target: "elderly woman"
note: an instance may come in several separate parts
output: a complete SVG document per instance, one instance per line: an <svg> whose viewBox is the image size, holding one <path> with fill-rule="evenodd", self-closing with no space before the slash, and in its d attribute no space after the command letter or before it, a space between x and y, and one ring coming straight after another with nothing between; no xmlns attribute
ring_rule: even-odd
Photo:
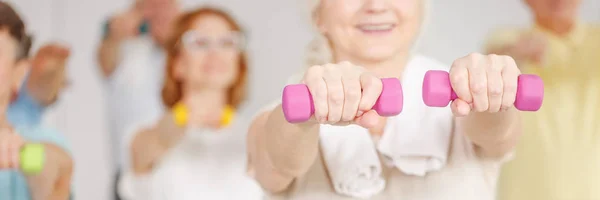
<svg viewBox="0 0 600 200"><path fill-rule="evenodd" d="M457 59L448 67L432 59L411 52L426 14L427 0L312 0L312 21L320 34L319 38L310 49L318 55L325 55L320 59L310 58L311 63L304 73L291 78L289 83L305 83L312 96L314 115L309 121L291 124L286 120L281 103L276 103L258 114L250 126L248 139L249 171L268 193L269 199L355 199L359 198L380 199L494 199L499 167L509 159L521 130L517 111L514 107L519 70L513 59L507 56L473 54ZM424 74L430 70L448 70L451 84L458 97L448 108L431 108L424 105L421 96ZM404 92L404 110L397 116L385 118L372 109L382 91L383 85L380 78L400 78Z"/></svg>

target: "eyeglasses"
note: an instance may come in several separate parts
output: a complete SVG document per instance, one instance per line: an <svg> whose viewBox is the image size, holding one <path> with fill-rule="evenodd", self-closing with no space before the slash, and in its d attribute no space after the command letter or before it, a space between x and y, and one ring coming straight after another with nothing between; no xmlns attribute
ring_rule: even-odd
<svg viewBox="0 0 600 200"><path fill-rule="evenodd" d="M227 35L219 37L214 37L206 35L194 30L192 30L184 33L181 39L182 44L186 49L194 51L206 51L213 48L224 50L241 50L245 48L245 38L242 33L236 32L232 32Z"/></svg>

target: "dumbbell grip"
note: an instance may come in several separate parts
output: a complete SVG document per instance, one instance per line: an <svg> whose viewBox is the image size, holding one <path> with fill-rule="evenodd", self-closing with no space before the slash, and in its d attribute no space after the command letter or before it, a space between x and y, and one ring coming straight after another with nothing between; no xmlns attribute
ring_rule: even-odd
<svg viewBox="0 0 600 200"><path fill-rule="evenodd" d="M423 90L423 98L426 105L436 107L445 107L449 102L458 98L450 83L448 72L435 70L427 72L424 82ZM525 111L535 111L539 110L542 104L544 91L543 83L542 79L538 76L530 74L522 74L518 76L516 96L514 105L518 110ZM446 89L450 90L450 97L442 95L443 96L438 96L439 94L443 94Z"/></svg>
<svg viewBox="0 0 600 200"><path fill-rule="evenodd" d="M305 84L295 84L293 85L289 85L284 88L282 99L282 107L286 120L291 123L299 123L307 121L314 113L315 110L314 105L313 98L308 88ZM382 81L383 87L382 92L376 103L372 109L378 112L379 116L393 116L399 114L402 109L402 97L401 99L402 91L399 80L395 78L383 78ZM390 96L400 96L400 99L394 97L390 98Z"/></svg>
<svg viewBox="0 0 600 200"><path fill-rule="evenodd" d="M536 111L540 108L539 107L535 108L532 108L532 106L528 106L528 102L523 102L519 97L523 96L525 94L521 94L526 91L520 90L524 86L522 85L527 84L527 80L529 80L532 78L540 78L535 75L527 74L522 74L518 76L517 89L517 96L515 100L515 108L522 111ZM452 101L458 98L458 97L454 90L452 88L451 95L451 99ZM526 77L529 79L525 80L521 77ZM541 101L540 104L541 106Z"/></svg>

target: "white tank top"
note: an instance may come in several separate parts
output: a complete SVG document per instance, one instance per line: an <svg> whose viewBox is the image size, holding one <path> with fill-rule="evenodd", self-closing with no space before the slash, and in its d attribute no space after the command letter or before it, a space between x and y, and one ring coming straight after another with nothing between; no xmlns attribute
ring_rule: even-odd
<svg viewBox="0 0 600 200"><path fill-rule="evenodd" d="M131 193L132 199L138 200L187 200L210 199L222 200L237 199L257 200L263 198L262 188L251 178L246 173L247 166L246 143L247 127L236 121L228 128L217 130L206 129L202 130L187 130L185 138L168 152L150 174L145 177L135 177L129 171L124 177L130 181L122 181L122 187L130 188L120 193Z"/></svg>

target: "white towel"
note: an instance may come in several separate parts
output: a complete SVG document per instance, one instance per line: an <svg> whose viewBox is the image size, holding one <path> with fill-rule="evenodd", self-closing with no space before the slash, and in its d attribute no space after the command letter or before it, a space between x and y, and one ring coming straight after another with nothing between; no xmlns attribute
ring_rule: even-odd
<svg viewBox="0 0 600 200"><path fill-rule="evenodd" d="M367 129L354 125L344 127L325 125L321 125L320 136L322 154L334 188L337 193L358 198L368 198L382 191L385 187L385 181L381 173L381 166L377 150L386 158L384 162L410 175L423 176L430 172L442 169L446 163L449 150L453 119L450 108L429 108L422 102L422 81L427 70L448 70L445 66L424 57L415 56L406 67L402 81L404 99L403 112L397 116L388 118L387 124L384 133L378 142L376 147Z"/></svg>
<svg viewBox="0 0 600 200"><path fill-rule="evenodd" d="M382 171L380 161L373 142L370 135L367 130L356 125L344 126L321 125L320 134L320 142L326 167L327 167L334 188L337 193L358 198L368 198L382 191L385 187L385 181L381 174Z"/></svg>
<svg viewBox="0 0 600 200"><path fill-rule="evenodd" d="M385 131L378 143L378 149L385 159L387 157L386 163L397 168L406 174L420 176L426 175L426 173L440 170L446 163L449 150L453 119L451 111L449 107L444 108L428 107L423 103L422 96L422 86L425 73L429 70L436 69L436 65L443 69L444 66L423 57L414 57L405 70L402 80L404 100L403 112L396 116L389 118Z"/></svg>
<svg viewBox="0 0 600 200"><path fill-rule="evenodd" d="M406 174L410 175L423 176L430 172L440 170L446 163L450 143L452 120L440 120L436 113L422 113L425 115L419 116L396 116L388 120L388 125L381 139L378 144L378 150L386 158L386 163L397 168ZM426 123L431 121L435 121L435 123ZM415 117L417 117L418 122L415 122Z"/></svg>

